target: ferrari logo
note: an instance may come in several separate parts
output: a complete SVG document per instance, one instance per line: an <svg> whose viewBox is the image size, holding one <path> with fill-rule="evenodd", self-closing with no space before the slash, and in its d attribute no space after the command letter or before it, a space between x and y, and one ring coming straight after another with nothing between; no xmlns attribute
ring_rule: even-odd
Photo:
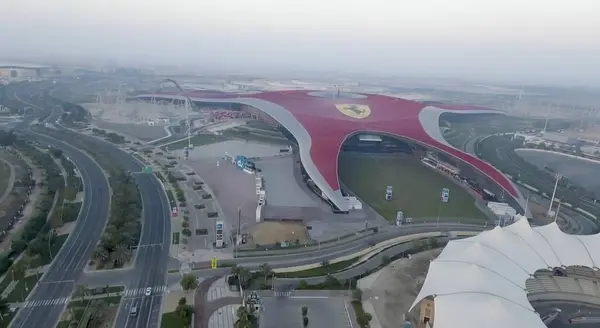
<svg viewBox="0 0 600 328"><path fill-rule="evenodd" d="M352 118L359 119L363 119L367 117L371 114L371 110L369 106L365 105L357 104L335 104L336 108L343 114Z"/></svg>

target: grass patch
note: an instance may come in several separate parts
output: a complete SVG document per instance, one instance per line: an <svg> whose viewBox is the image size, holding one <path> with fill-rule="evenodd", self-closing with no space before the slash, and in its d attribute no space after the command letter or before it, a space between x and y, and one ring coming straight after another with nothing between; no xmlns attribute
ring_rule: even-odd
<svg viewBox="0 0 600 328"><path fill-rule="evenodd" d="M68 186L65 190L65 197L64 195L65 200L72 201L74 201L78 192L77 188L70 186Z"/></svg>
<svg viewBox="0 0 600 328"><path fill-rule="evenodd" d="M4 328L9 327L10 324L17 312L5 312L7 313L3 314L3 320L0 320L0 328Z"/></svg>
<svg viewBox="0 0 600 328"><path fill-rule="evenodd" d="M199 146L211 144L220 142L228 140L229 138L225 136L208 134L199 134L191 137L191 144L194 146ZM161 147L161 149L166 150L166 149L171 150L182 149L188 146L188 141L186 137L186 139L181 140Z"/></svg>
<svg viewBox="0 0 600 328"><path fill-rule="evenodd" d="M178 232L173 232L172 235L172 244L176 245L180 243L180 233Z"/></svg>
<svg viewBox="0 0 600 328"><path fill-rule="evenodd" d="M161 328L184 328L189 326L189 324L175 312L170 312L162 314Z"/></svg>
<svg viewBox="0 0 600 328"><path fill-rule="evenodd" d="M52 238L52 242L50 248L53 257L55 257L68 237L69 235L67 234L63 234L65 235L60 235ZM40 264L41 266L46 265L51 263L52 259L50 259L50 257L49 253L44 252L41 256Z"/></svg>
<svg viewBox="0 0 600 328"><path fill-rule="evenodd" d="M118 293L123 291L124 290L124 286L110 286L106 287L103 287L93 288L88 291L90 291L90 295L99 295L113 293Z"/></svg>
<svg viewBox="0 0 600 328"><path fill-rule="evenodd" d="M121 299L121 296L109 296L111 297L100 298L89 300L91 299L81 300L74 300L68 303L67 308L84 308L88 305L90 301L101 300L105 300L109 302L111 304L116 304L120 303ZM116 287L120 287L122 286L118 286Z"/></svg>
<svg viewBox="0 0 600 328"><path fill-rule="evenodd" d="M232 129L228 130L222 131L222 135L229 138L234 138L265 143L269 144L282 145L286 146L290 144L290 141L282 136L278 137L265 134L253 133L247 130L241 130Z"/></svg>
<svg viewBox="0 0 600 328"><path fill-rule="evenodd" d="M275 276L282 278L302 278L323 276L345 270L346 269L353 264L358 260L358 258L349 259L349 260L333 263L328 265L301 271L276 273Z"/></svg>
<svg viewBox="0 0 600 328"><path fill-rule="evenodd" d="M30 292L34 288L38 281L38 276L33 275L25 278L19 281L13 290L6 298L6 302L21 302L25 300ZM39 277L41 278L42 274L40 272Z"/></svg>
<svg viewBox="0 0 600 328"><path fill-rule="evenodd" d="M1 160L0 171L0 195L2 195L8 187L8 181L10 177L11 172L11 168L10 167L6 162L2 161Z"/></svg>
<svg viewBox="0 0 600 328"><path fill-rule="evenodd" d="M395 220L397 211L404 210L404 216L429 221L436 221L439 213L440 220L447 218L454 219L458 218L475 219L485 219L485 215L476 207L475 200L469 193L441 174L437 173L426 167L416 158L407 156L397 157L379 157L342 154L340 160L339 175L341 180L360 198L388 220ZM450 188L449 203L440 203L441 188ZM392 201L386 201L384 196L387 185L393 186L393 197Z"/></svg>

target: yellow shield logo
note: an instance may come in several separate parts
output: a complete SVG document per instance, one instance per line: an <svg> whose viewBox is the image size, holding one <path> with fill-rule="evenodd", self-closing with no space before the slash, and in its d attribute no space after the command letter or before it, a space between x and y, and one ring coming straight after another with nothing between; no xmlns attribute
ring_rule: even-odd
<svg viewBox="0 0 600 328"><path fill-rule="evenodd" d="M357 104L335 104L336 108L343 114L352 118L359 119L363 119L367 117L371 114L371 110L369 106L365 105Z"/></svg>

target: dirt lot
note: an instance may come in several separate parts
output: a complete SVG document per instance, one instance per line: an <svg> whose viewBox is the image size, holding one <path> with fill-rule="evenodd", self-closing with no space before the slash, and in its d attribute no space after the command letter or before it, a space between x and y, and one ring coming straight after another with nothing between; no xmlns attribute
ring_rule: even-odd
<svg viewBox="0 0 600 328"><path fill-rule="evenodd" d="M297 239L299 244L304 244L308 241L308 236L306 228L303 224L292 222L263 222L253 227L251 233L253 244L266 245L273 244L285 241L295 243Z"/></svg>
<svg viewBox="0 0 600 328"><path fill-rule="evenodd" d="M398 322L404 322L403 316L408 310L417 295L421 285L424 280L431 260L435 259L440 253L442 249L436 249L416 254L410 259L401 259L394 262L365 280L365 288L362 287L363 281L361 281L361 288L363 288L363 300L368 300L372 303L382 328L387 328L398 327ZM410 317L418 318L418 314L419 308L410 313ZM368 288L369 282L371 278L371 284Z"/></svg>

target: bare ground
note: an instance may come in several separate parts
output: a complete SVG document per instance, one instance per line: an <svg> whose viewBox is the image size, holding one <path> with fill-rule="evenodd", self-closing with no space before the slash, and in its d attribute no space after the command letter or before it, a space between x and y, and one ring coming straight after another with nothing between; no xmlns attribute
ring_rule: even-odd
<svg viewBox="0 0 600 328"><path fill-rule="evenodd" d="M396 328L400 322L404 322L404 315L412 304L419 291L420 287L426 276L430 261L436 258L440 254L441 248L414 254L411 259L401 259L396 261L373 275L369 278L374 279L369 287L367 282L363 290L363 300L367 300L372 303L378 319L381 324L382 328ZM410 317L418 318L419 308L415 308L410 314Z"/></svg>
<svg viewBox="0 0 600 328"><path fill-rule="evenodd" d="M262 222L253 227L251 234L253 242L260 245L267 245L287 241L293 243L297 240L301 244L305 244L308 239L307 229L303 224L294 222Z"/></svg>

